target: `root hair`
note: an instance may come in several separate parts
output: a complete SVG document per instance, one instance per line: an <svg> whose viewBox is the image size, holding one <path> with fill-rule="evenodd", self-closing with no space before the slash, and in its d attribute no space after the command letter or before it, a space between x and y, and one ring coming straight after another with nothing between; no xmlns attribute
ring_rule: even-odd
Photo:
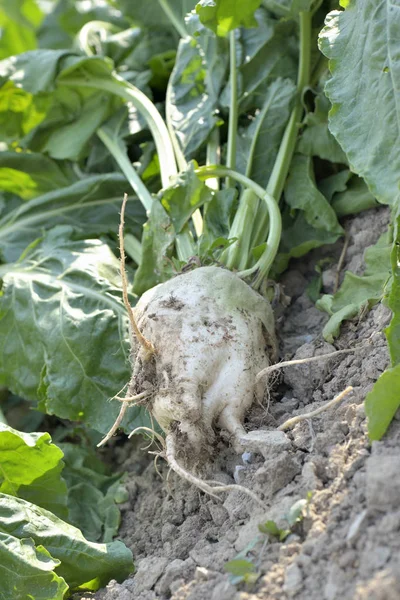
<svg viewBox="0 0 400 600"><path fill-rule="evenodd" d="M180 465L176 459L176 451L174 435L171 433L167 433L165 440L165 457L170 467L181 477L197 487L209 495L219 500L217 494L232 491L239 491L243 492L249 496L260 506L266 511L267 507L253 491L243 486L235 484L229 485L223 485L219 482L213 481L207 481L195 476Z"/></svg>
<svg viewBox="0 0 400 600"><path fill-rule="evenodd" d="M144 348L146 359L149 359L155 352L153 344L145 338L139 329L128 297L128 286L125 267L124 229L124 223L125 209L128 198L128 196L125 192L121 209L119 231L120 261L120 270L122 282L122 287L123 299L128 315L132 331L135 335L140 345Z"/></svg>

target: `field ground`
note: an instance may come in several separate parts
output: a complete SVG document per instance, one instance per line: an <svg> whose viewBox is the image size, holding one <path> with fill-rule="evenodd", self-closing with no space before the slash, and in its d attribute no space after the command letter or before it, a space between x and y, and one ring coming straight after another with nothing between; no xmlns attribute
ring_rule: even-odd
<svg viewBox="0 0 400 600"><path fill-rule="evenodd" d="M357 352L324 362L287 368L272 391L269 411L256 405L247 419L247 429L273 429L289 417L319 407L351 384L355 390L338 406L309 421L302 421L288 433L287 442L262 454L253 452L246 464L223 443L216 450L215 478L232 483L235 472L237 481L264 497L269 509L264 513L243 493L233 492L222 503L206 496L171 473L167 481L168 467L159 460L162 478L156 473L152 457L142 450L143 440L137 439L135 443L118 440L113 448L117 468L127 471L130 501L124 505L120 538L133 550L138 574L120 585L113 582L93 596L96 600L284 600L398 600L400 596L400 419L395 419L382 442L368 443L363 402L367 393L388 364L386 342L382 332L391 315L383 305L377 305L357 321L345 325L334 347L348 348L366 341L365 347ZM291 356L302 357L335 350L322 340L321 331L327 315L318 311L307 295L306 287L315 274L314 265L323 255L315 250L308 258L293 263L283 278L284 293L292 299L290 305L277 314L277 325L282 359ZM345 225L350 240L343 269L361 273L363 251L382 234L390 217L385 209L377 209L348 220ZM289 507L312 491L312 498L304 519L284 542L275 542L258 533L258 524L270 519L282 526ZM255 584L231 584L223 566L247 547L258 535L260 540L248 555L260 574ZM324 291L331 293L335 278L335 264L324 275ZM324 250L324 256L339 259L342 242Z"/></svg>

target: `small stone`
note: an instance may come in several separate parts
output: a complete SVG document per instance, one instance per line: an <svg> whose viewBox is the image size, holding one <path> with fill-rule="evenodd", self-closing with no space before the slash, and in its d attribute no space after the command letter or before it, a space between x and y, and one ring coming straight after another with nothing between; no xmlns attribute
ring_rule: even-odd
<svg viewBox="0 0 400 600"><path fill-rule="evenodd" d="M208 508L213 522L219 527L229 518L229 515L227 511L224 507L219 504L212 504L210 503Z"/></svg>
<svg viewBox="0 0 400 600"><path fill-rule="evenodd" d="M313 491L321 488L322 484L316 473L316 466L312 462L308 462L303 465L302 471L302 481L305 488L309 491Z"/></svg>
<svg viewBox="0 0 400 600"><path fill-rule="evenodd" d="M231 585L228 581L222 581L216 585L211 596L211 600L234 600L237 594L237 591L235 587Z"/></svg>
<svg viewBox="0 0 400 600"><path fill-rule="evenodd" d="M194 576L197 581L207 581L209 578L209 570L203 567L196 567L195 574Z"/></svg>
<svg viewBox="0 0 400 600"><path fill-rule="evenodd" d="M367 473L366 492L368 508L384 511L397 508L400 495L400 479L398 475L399 471L400 455L387 456L379 455L370 456L367 462Z"/></svg>
<svg viewBox="0 0 400 600"><path fill-rule="evenodd" d="M190 558L185 560L177 559L173 560L166 568L164 574L157 584L155 589L158 594L166 594L170 592L170 588L171 584L177 580L184 580L194 568L194 561Z"/></svg>
<svg viewBox="0 0 400 600"><path fill-rule="evenodd" d="M156 583L161 576L168 562L168 558L156 557L147 557L140 561L134 578L135 584L135 589L136 593L146 590L150 590Z"/></svg>
<svg viewBox="0 0 400 600"><path fill-rule="evenodd" d="M276 454L291 447L290 441L283 431L271 430L253 430L239 437L238 441L236 442L237 450L243 454L243 451L256 452L260 453L266 458L270 457L272 454Z"/></svg>
<svg viewBox="0 0 400 600"><path fill-rule="evenodd" d="M354 542L359 536L360 531L361 527L365 520L367 516L367 510L362 510L357 516L351 524L349 528L348 532L346 536L346 541L350 543Z"/></svg>
<svg viewBox="0 0 400 600"><path fill-rule="evenodd" d="M294 594L298 591L302 584L302 573L299 567L296 563L291 563L287 568L285 572L285 579L284 583L283 590L290 595Z"/></svg>

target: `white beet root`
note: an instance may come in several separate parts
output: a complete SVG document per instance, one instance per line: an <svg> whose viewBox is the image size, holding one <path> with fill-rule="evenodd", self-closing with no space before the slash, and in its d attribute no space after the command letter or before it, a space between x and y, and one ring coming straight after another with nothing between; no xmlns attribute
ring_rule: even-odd
<svg viewBox="0 0 400 600"><path fill-rule="evenodd" d="M232 436L233 444L244 433L243 420L246 412L256 398L262 399L265 382L256 383L256 375L270 364L268 351L275 348L274 319L270 303L230 271L217 267L201 267L181 275L146 292L140 299L134 310L138 328L146 339L154 346L155 353L149 361L145 348L132 335L132 357L134 369L128 395L134 396L153 386L153 392L146 405L166 434L173 432L179 442L179 448L185 447L185 457L198 466L204 461L204 451L210 447L215 437L215 427L227 430Z"/></svg>

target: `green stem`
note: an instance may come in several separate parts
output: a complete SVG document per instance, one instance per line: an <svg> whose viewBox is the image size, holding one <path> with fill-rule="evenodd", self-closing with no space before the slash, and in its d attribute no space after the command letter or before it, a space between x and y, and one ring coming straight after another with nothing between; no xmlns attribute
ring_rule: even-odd
<svg viewBox="0 0 400 600"><path fill-rule="evenodd" d="M127 156L125 150L122 149L120 144L113 139L104 128L99 128L96 133L107 148L116 161L147 212L150 211L153 203L153 198L134 168Z"/></svg>
<svg viewBox="0 0 400 600"><path fill-rule="evenodd" d="M196 255L196 247L190 232L189 228L186 226L181 233L176 236L175 244L179 260L186 262L188 261L188 259Z"/></svg>
<svg viewBox="0 0 400 600"><path fill-rule="evenodd" d="M265 203L267 207L270 225L265 251L253 268L237 273L241 277L245 277L252 274L257 271L257 278L252 285L258 290L263 280L267 275L278 250L282 229L281 216L279 208L274 198L260 186L247 177L228 168L220 166L206 166L195 170L200 179L208 179L214 177L228 177L236 181L253 192L257 197Z"/></svg>
<svg viewBox="0 0 400 600"><path fill-rule="evenodd" d="M311 13L307 12L300 12L300 52L297 87L297 99L286 128L273 169L266 190L277 199L281 196L288 173L296 144L299 127L303 110L302 99L302 95L304 88L309 84L310 70L311 44Z"/></svg>
<svg viewBox="0 0 400 600"><path fill-rule="evenodd" d="M176 15L171 8L167 0L158 0L161 7L173 26L174 26L180 36L180 37L184 38L188 35L183 23L178 19Z"/></svg>
<svg viewBox="0 0 400 600"><path fill-rule="evenodd" d="M105 30L111 33L115 33L121 30L114 25L108 22L100 21L90 21L83 26L79 32L77 39L79 47L86 55L90 56L94 56L96 53L92 51L91 45L89 39L92 34L97 33L101 39L102 35L100 34Z"/></svg>
<svg viewBox="0 0 400 600"><path fill-rule="evenodd" d="M229 33L230 53L230 105L228 131L227 154L227 167L230 169L235 169L236 165L236 145L238 121L238 106L237 83L237 69L236 48L235 29ZM226 187L232 187L229 177L226 181Z"/></svg>
<svg viewBox="0 0 400 600"><path fill-rule="evenodd" d="M311 41L311 12L300 12L300 51L297 86L297 95L296 102L286 127L268 184L266 190L268 193L279 201L282 194L294 152L297 141L298 132L303 111L302 97L303 91L308 86L310 75ZM265 239L265 231L267 227L268 216L264 206L261 206L257 216L257 222L255 230L253 234L254 245L257 245Z"/></svg>
<svg viewBox="0 0 400 600"><path fill-rule="evenodd" d="M173 147L169 135L167 128L160 114L152 102L138 89L116 75L112 75L111 79L96 78L84 79L69 77L68 76L58 80L60 85L91 88L109 92L124 99L126 101L132 103L142 115L146 122L151 132L155 142L159 158L161 174L162 186L167 188L170 184L170 178L177 176L177 168L175 160Z"/></svg>
<svg viewBox="0 0 400 600"><path fill-rule="evenodd" d="M215 126L211 133L207 144L206 159L206 165L216 165L220 163L220 131L218 126ZM206 181L209 188L215 191L219 191L219 180L217 177ZM205 205L204 209L205 211L207 207Z"/></svg>
<svg viewBox="0 0 400 600"><path fill-rule="evenodd" d="M244 189L241 195L238 209L236 212L229 234L229 239L236 238L238 239L222 253L220 261L232 270L237 269L242 270L247 266L248 256L250 248L252 230L258 207L259 200L256 194L250 189Z"/></svg>

